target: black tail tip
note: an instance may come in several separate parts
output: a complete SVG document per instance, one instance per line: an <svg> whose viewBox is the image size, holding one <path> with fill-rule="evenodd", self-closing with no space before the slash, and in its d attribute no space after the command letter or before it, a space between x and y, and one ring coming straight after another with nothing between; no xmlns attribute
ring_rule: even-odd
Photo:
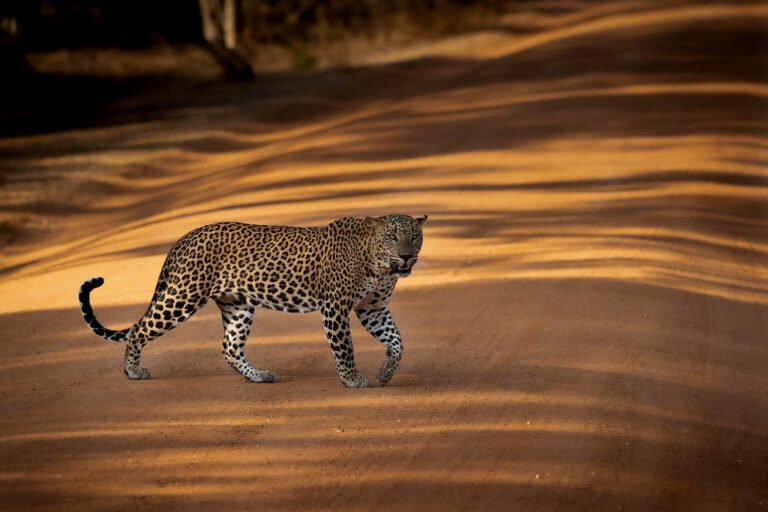
<svg viewBox="0 0 768 512"><path fill-rule="evenodd" d="M95 288L102 286L104 283L104 279L101 277L96 277L89 279L82 284L82 289L90 291Z"/></svg>

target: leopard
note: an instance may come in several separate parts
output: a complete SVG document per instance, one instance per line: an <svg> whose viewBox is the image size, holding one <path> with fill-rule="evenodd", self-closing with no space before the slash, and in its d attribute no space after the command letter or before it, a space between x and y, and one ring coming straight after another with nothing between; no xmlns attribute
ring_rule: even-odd
<svg viewBox="0 0 768 512"><path fill-rule="evenodd" d="M95 334L110 342L125 343L124 372L130 380L141 380L150 378L150 371L141 365L142 351L146 344L178 326L212 300L220 311L224 330L222 352L229 366L249 381L259 383L275 382L274 371L255 368L246 357L244 348L253 324L255 311L260 308L291 313L320 312L326 338L332 352L338 377L344 387L368 388L373 384L356 366L350 328L350 317L353 310L362 326L385 347L385 357L374 383L383 387L392 379L401 361L404 350L402 337L388 307L398 280L410 276L423 244L423 227L428 215L416 218L403 214L392 214L378 217L343 217L321 227L270 226L235 222L221 222L202 226L187 233L172 245L162 266L150 303L142 317L130 327L120 330L108 329L97 320L90 302L90 293L105 283L102 277L87 279L77 292L83 319Z"/></svg>

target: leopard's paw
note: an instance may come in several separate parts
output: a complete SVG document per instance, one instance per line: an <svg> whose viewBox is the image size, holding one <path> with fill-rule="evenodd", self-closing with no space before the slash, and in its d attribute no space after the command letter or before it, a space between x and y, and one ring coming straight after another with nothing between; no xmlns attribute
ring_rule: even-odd
<svg viewBox="0 0 768 512"><path fill-rule="evenodd" d="M150 372L148 369L138 366L125 367L124 371L128 378L132 380L145 380L150 378Z"/></svg>
<svg viewBox="0 0 768 512"><path fill-rule="evenodd" d="M371 386L370 380L366 376L358 372L350 377L346 378L342 378L341 381L346 387L357 388L366 388Z"/></svg>

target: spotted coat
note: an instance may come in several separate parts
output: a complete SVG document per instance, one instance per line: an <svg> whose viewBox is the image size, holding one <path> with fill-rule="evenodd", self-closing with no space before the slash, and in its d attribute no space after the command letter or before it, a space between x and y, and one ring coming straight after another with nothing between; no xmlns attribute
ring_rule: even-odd
<svg viewBox="0 0 768 512"><path fill-rule="evenodd" d="M147 343L182 323L211 299L220 308L224 329L223 354L231 367L252 382L272 382L275 378L273 371L256 369L245 356L244 349L257 307L294 313L320 311L327 338L335 359L337 372L342 383L350 387L367 387L371 383L355 366L348 316L353 309L364 327L386 347L386 357L376 380L383 386L393 377L403 354L402 337L389 312L388 305L398 279L409 275L418 258L422 243L422 226L428 217L414 218L404 215L389 215L384 217L342 218L322 228L308 228L225 223L212 224L191 231L173 245L164 263L151 301L144 315L131 327L117 331L106 328L96 319L90 304L90 292L105 283L101 277L83 282L79 292L81 311L86 322L96 334L109 341L126 342L124 371L130 379L147 379L150 374L140 363L142 350Z"/></svg>

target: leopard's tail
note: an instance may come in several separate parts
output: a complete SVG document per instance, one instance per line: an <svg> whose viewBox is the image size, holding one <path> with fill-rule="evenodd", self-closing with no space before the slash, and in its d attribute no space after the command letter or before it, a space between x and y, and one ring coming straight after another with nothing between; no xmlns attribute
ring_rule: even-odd
<svg viewBox="0 0 768 512"><path fill-rule="evenodd" d="M96 277L85 281L80 287L78 295L81 312L85 321L94 333L108 341L117 342L122 342L127 341L129 333L133 327L131 327L118 331L111 330L105 327L96 319L90 303L90 294L92 290L101 286L104 284L104 279L100 277Z"/></svg>

